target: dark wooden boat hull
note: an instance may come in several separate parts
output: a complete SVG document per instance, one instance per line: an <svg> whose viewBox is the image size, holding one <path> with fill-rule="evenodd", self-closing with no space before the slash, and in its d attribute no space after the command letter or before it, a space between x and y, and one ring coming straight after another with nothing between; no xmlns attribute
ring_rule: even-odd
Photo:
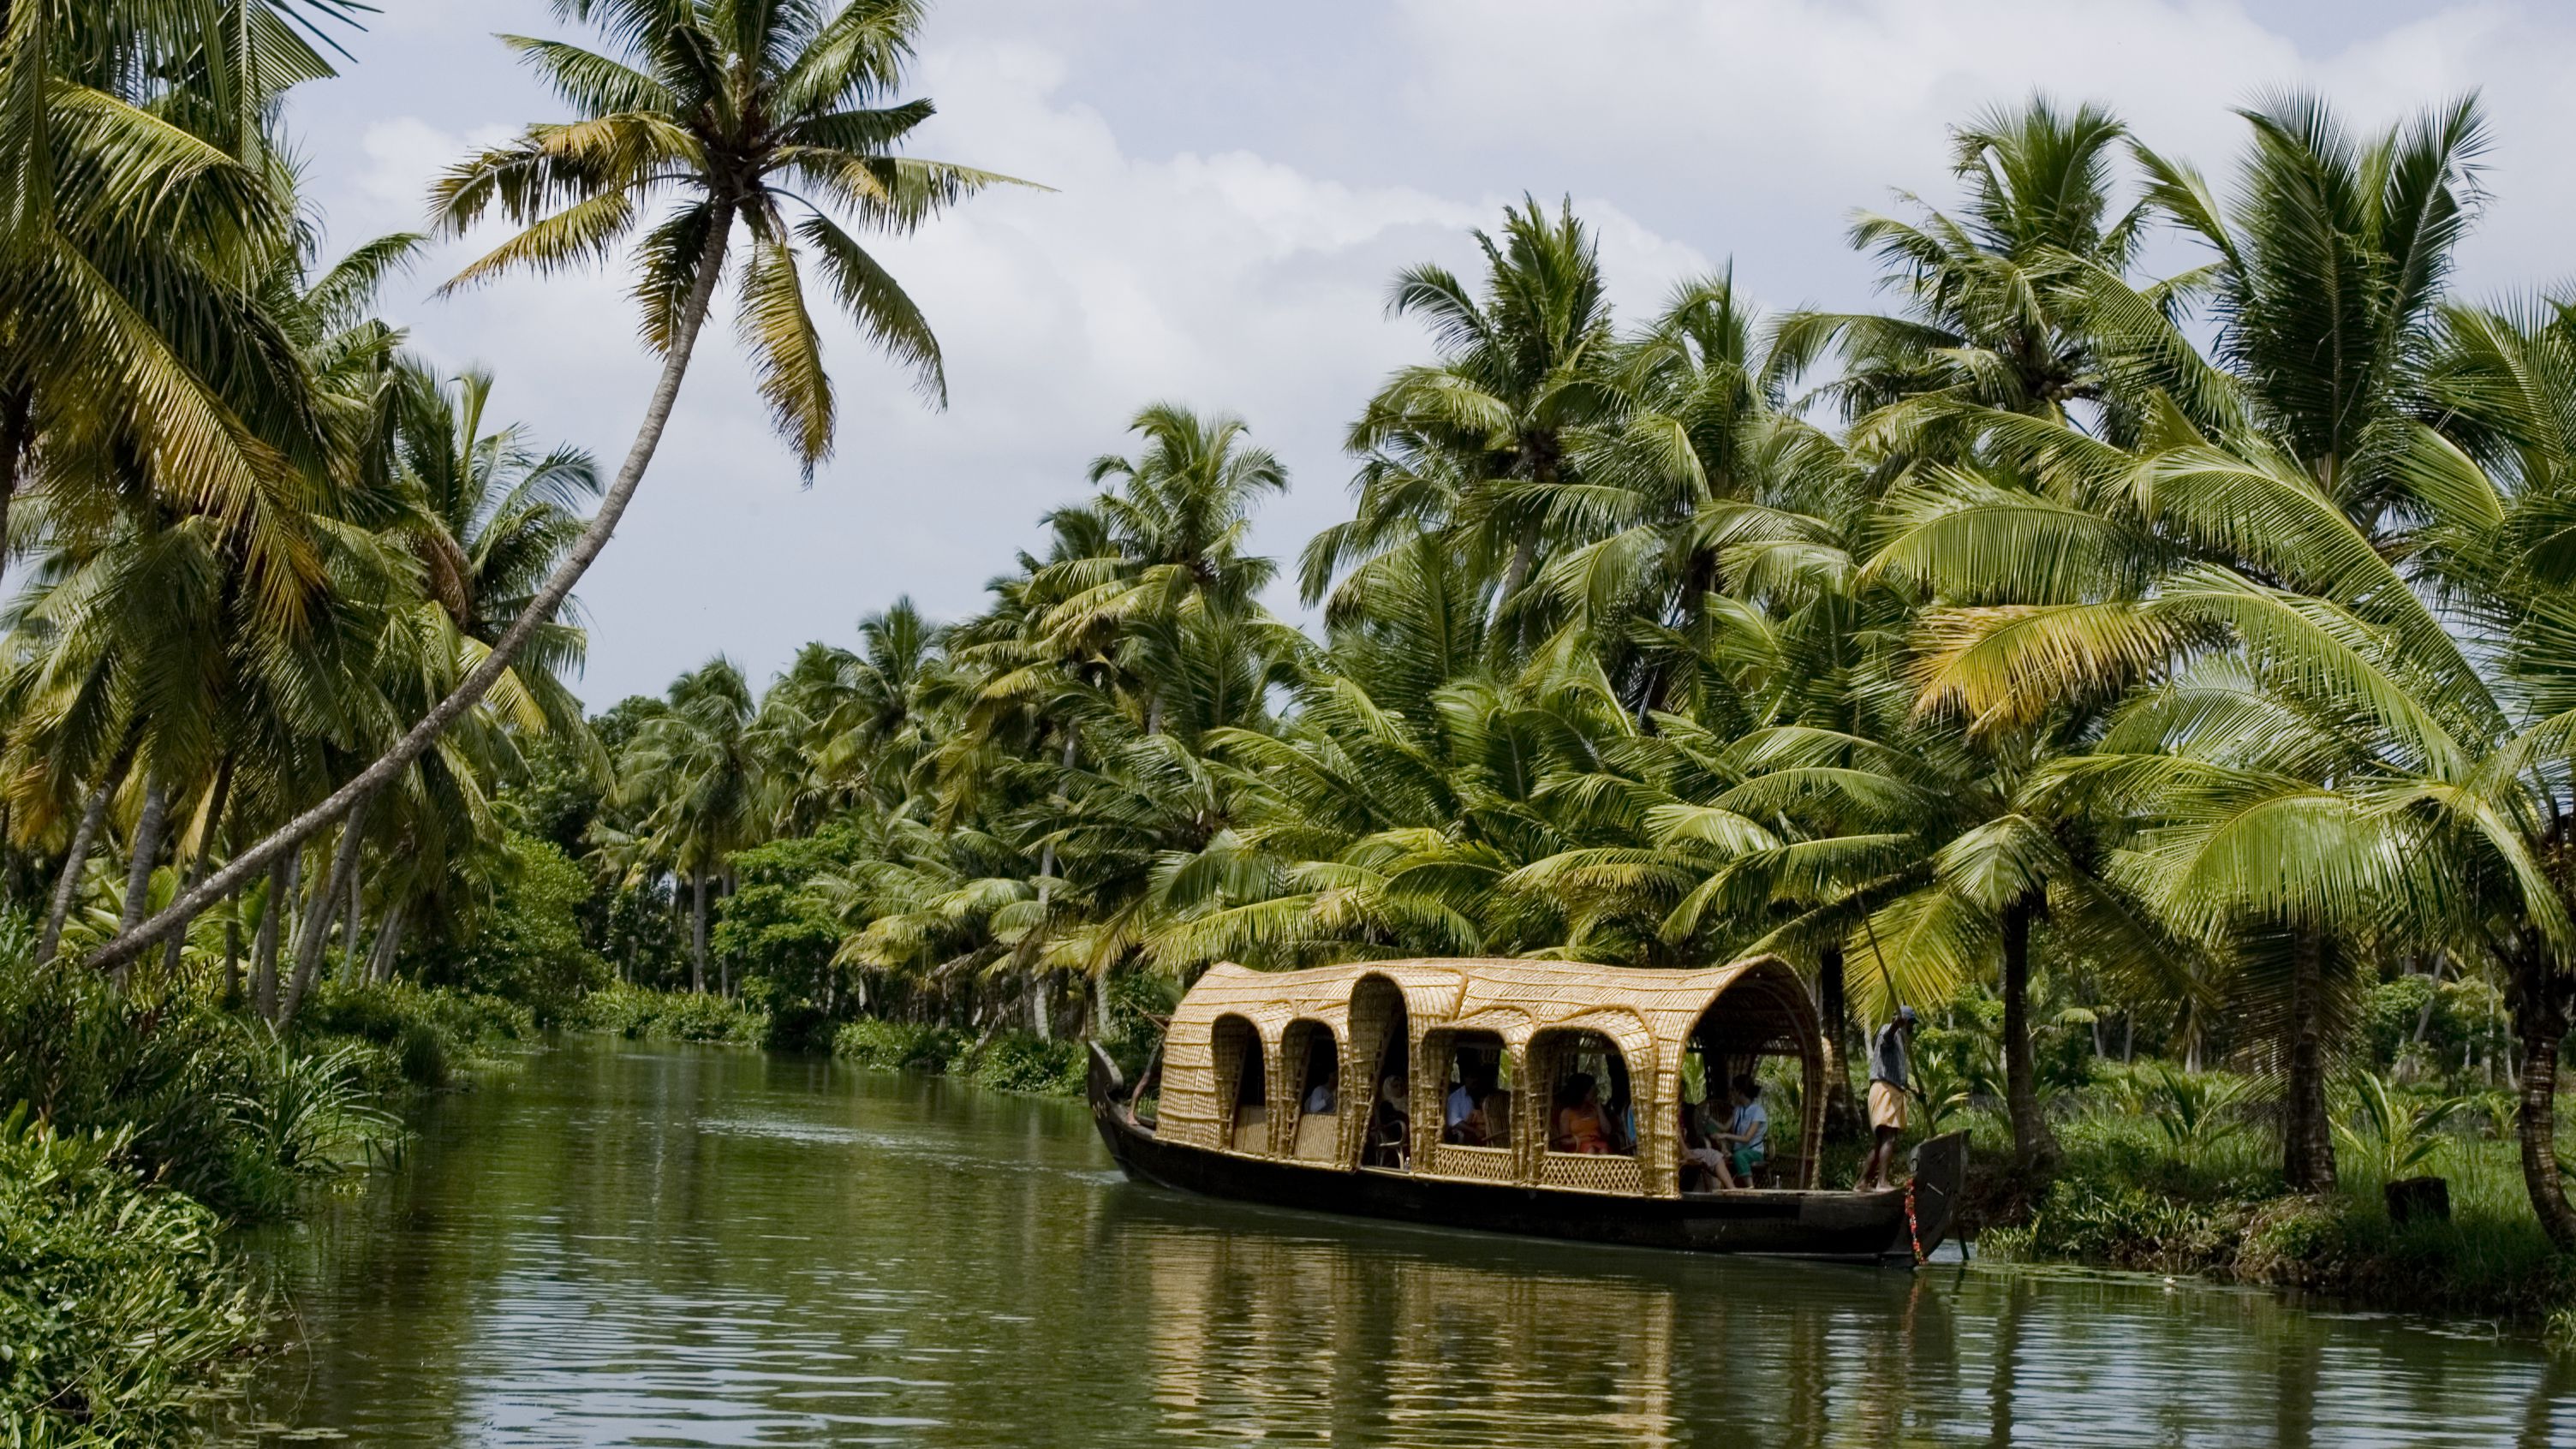
<svg viewBox="0 0 2576 1449"><path fill-rule="evenodd" d="M1918 1154L1910 1224L1906 1192L1743 1191L1665 1199L1449 1180L1378 1169L1341 1169L1258 1158L1163 1141L1132 1119L1116 1069L1094 1048L1089 1102L1103 1142L1127 1177L1174 1190L1264 1205L1506 1233L1645 1247L1869 1263L1911 1264L1945 1238L1964 1173L1964 1136L1955 1133L1926 1143Z"/></svg>

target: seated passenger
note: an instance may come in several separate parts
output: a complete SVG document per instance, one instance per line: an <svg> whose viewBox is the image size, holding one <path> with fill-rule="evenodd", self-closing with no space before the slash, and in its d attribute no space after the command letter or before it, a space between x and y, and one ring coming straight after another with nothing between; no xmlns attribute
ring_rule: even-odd
<svg viewBox="0 0 2576 1449"><path fill-rule="evenodd" d="M1445 1100L1442 1142L1455 1145L1486 1146L1491 1135L1489 1123L1481 1116L1483 1103L1493 1090L1491 1074L1471 1068L1465 1079L1454 1085Z"/></svg>
<svg viewBox="0 0 2576 1449"><path fill-rule="evenodd" d="M1364 1155L1365 1165L1402 1169L1407 1166L1409 1151L1409 1119L1406 1109L1408 1085L1406 1077L1391 1073L1380 1079L1378 1099L1373 1106Z"/></svg>
<svg viewBox="0 0 2576 1449"><path fill-rule="evenodd" d="M1715 1142L1716 1125L1709 1115L1706 1102L1692 1103L1685 1101L1680 1108L1680 1141L1685 1191L1711 1191L1728 1189L1734 1185L1726 1154Z"/></svg>
<svg viewBox="0 0 2576 1449"><path fill-rule="evenodd" d="M1310 1115L1330 1115L1336 1110L1336 1094L1330 1081L1320 1081L1310 1089L1303 1103L1303 1113Z"/></svg>
<svg viewBox="0 0 2576 1449"><path fill-rule="evenodd" d="M1752 1171L1767 1159L1768 1113L1760 1100L1762 1085L1749 1074L1740 1074L1733 1081L1730 1096L1733 1112L1727 1128L1719 1137L1719 1142L1726 1150L1731 1175L1736 1183L1750 1187Z"/></svg>
<svg viewBox="0 0 2576 1449"><path fill-rule="evenodd" d="M1597 1084L1589 1074L1577 1073L1565 1080L1558 1092L1550 1139L1551 1150L1562 1152L1590 1154L1609 1154L1612 1150L1610 1128L1598 1095Z"/></svg>

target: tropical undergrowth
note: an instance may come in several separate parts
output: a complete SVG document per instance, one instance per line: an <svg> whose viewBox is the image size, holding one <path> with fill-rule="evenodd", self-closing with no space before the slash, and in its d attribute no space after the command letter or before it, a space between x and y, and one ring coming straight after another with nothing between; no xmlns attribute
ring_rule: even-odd
<svg viewBox="0 0 2576 1449"><path fill-rule="evenodd" d="M867 1018L844 1025L833 1039L833 1054L860 1067L948 1075L993 1089L1056 1096L1081 1095L1086 1077L1086 1050L1080 1042L1066 1039L1045 1040L1026 1032L1002 1032L977 1040L950 1027Z"/></svg>
<svg viewBox="0 0 2576 1449"><path fill-rule="evenodd" d="M2015 1261L2072 1263L2272 1286L2387 1307L2486 1314L2537 1322L2576 1310L2576 1256L2557 1252L2530 1214L2513 1135L2510 1098L2501 1092L2449 1098L2431 1089L2390 1089L2378 1078L2357 1076L2335 1093L2340 1165L2335 1185L2318 1193L2295 1193L2284 1185L2275 1133L2256 1082L2224 1072L2189 1073L2159 1066L2107 1070L2100 1081L2061 1100L2055 1131L2066 1156L2018 1225L1987 1227L1976 1239L1981 1253ZM2450 1217L2393 1221L2384 1189L2393 1178L2439 1177L2446 1185ZM1996 1112L1973 1107L1949 1125L1970 1129L1972 1159L1996 1164L2009 1156L2009 1131Z"/></svg>
<svg viewBox="0 0 2576 1449"><path fill-rule="evenodd" d="M22 1105L0 1120L0 1413L13 1444L146 1443L185 1432L199 1398L260 1336L267 1316L265 1293L222 1246L219 1215L185 1194L152 1184L139 1168L132 1129L65 1131L38 1121Z"/></svg>
<svg viewBox="0 0 2576 1449"><path fill-rule="evenodd" d="M766 1014L735 999L704 993L662 990L621 984L595 991L581 999L568 1016L566 1024L577 1030L606 1033L630 1039L675 1041L754 1046L764 1043L769 1032Z"/></svg>
<svg viewBox="0 0 2576 1449"><path fill-rule="evenodd" d="M399 1154L405 1131L397 1110L411 1094L452 1085L461 1072L489 1064L534 1032L524 1007L408 986L324 987L289 1033L227 1009L208 991L141 978L127 990L76 966L31 967L23 922L0 922L0 1188L0 1415L19 1443L150 1443L180 1431L194 1402L269 1336L269 1299L221 1237L226 1225L291 1216L313 1192L343 1185Z"/></svg>

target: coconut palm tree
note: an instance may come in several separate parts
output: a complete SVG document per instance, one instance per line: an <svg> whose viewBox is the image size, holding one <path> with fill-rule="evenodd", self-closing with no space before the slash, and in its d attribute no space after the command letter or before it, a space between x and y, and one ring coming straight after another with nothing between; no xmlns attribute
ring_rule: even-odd
<svg viewBox="0 0 2576 1449"><path fill-rule="evenodd" d="M2118 210L2112 167L2126 127L2111 114L2088 103L2068 113L2043 96L2017 109L1992 109L1953 131L1953 172L1967 187L1966 205L1957 217L1926 206L1917 221L1865 211L1853 223L1851 245L1875 254L1886 268L1881 286L1901 299L1897 314L1799 312L1782 319L1769 365L1780 378L1796 377L1834 348L1842 352L1843 374L1825 389L1850 418L1877 414L1869 428L1910 451L1940 450L1945 444L1913 435L1942 409L1889 408L1922 399L2062 417L2070 406L2110 402L2100 361L2067 281L2090 272L2120 276L2135 253L2147 213L2142 205Z"/></svg>
<svg viewBox="0 0 2576 1449"><path fill-rule="evenodd" d="M1484 260L1482 287L1475 293L1447 269L1428 263L1400 272L1389 293L1389 315L1417 317L1431 330L1439 361L1398 369L1368 402L1348 433L1348 448L1362 457L1358 517L1320 533L1306 548L1300 576L1308 603L1325 599L1337 578L1424 530L1441 531L1475 564L1503 612L1519 604L1553 530L1562 531L1569 482L1568 430L1606 417L1612 401L1601 377L1616 343L1594 239L1566 202L1552 218L1530 197L1508 213L1499 236L1473 233Z"/></svg>
<svg viewBox="0 0 2576 1449"><path fill-rule="evenodd" d="M705 991L709 890L733 853L759 843L770 812L765 794L771 785L752 726L757 711L747 682L737 666L720 656L675 680L666 693L668 708L645 722L628 744L620 763L621 803L641 807L648 853L690 883L692 926L692 991Z"/></svg>
<svg viewBox="0 0 2576 1449"><path fill-rule="evenodd" d="M129 958L384 786L489 691L564 600L614 532L657 447L739 231L748 250L739 273L738 319L774 422L808 472L831 453L836 406L806 288L809 266L829 300L875 344L910 368L930 399L945 398L939 346L918 306L833 212L876 230L907 233L966 196L1007 177L896 153L904 138L933 113L927 100L895 101L922 11L920 0L853 0L837 7L784 0L563 0L562 11L602 30L609 54L550 39L512 38L508 42L577 114L460 162L435 187L435 222L457 234L496 209L523 229L449 283L475 286L517 269L548 273L603 258L641 227L634 293L662 367L635 439L586 529L476 666L390 747L333 793L258 842L142 926L123 932L91 961L101 967ZM671 206L647 226L648 208L667 198Z"/></svg>
<svg viewBox="0 0 2576 1449"><path fill-rule="evenodd" d="M352 19L365 8L339 0L241 0L187 7L133 0L77 4L16 4L0 37L0 291L0 526L27 482L113 494L137 479L176 505L222 518L238 534L265 607L287 613L308 599L313 564L295 520L295 470L314 464L324 444L296 353L252 284L295 250L291 195L267 160L266 129L277 99L291 85L332 72L294 23Z"/></svg>

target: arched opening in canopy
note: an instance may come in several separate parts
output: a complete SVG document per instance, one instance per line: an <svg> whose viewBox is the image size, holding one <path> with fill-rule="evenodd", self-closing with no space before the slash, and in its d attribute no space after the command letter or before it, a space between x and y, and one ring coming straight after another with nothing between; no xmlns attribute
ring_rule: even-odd
<svg viewBox="0 0 2576 1449"><path fill-rule="evenodd" d="M1368 1104L1358 1147L1360 1166L1410 1171L1412 1152L1410 1105L1410 1018L1401 989L1385 975L1372 974L1363 977L1353 988L1348 1012L1350 1067L1343 1087L1347 1096Z"/></svg>
<svg viewBox="0 0 2576 1449"><path fill-rule="evenodd" d="M1588 1030L1544 1031L1534 1039L1531 1052L1533 1076L1546 1098L1545 1147L1550 1152L1583 1155L1634 1156L1637 1144L1634 1084L1624 1051L1606 1035Z"/></svg>
<svg viewBox="0 0 2576 1449"><path fill-rule="evenodd" d="M1281 1062L1291 1073L1292 1098L1283 1104L1288 1154L1303 1161L1333 1162L1339 1135L1340 1075L1340 1049L1331 1027L1320 1021L1301 1019L1291 1022L1282 1037Z"/></svg>
<svg viewBox="0 0 2576 1449"><path fill-rule="evenodd" d="M1212 1026L1212 1041L1218 1098L1222 1115L1220 1140L1236 1152L1268 1153L1267 1072L1260 1035L1249 1019L1230 1013L1217 1018Z"/></svg>
<svg viewBox="0 0 2576 1449"><path fill-rule="evenodd" d="M1706 1138L1754 1136L1753 1143L1723 1142L1736 1188L1811 1187L1816 1175L1823 1106L1820 1045L1815 1013L1804 986L1788 968L1774 960L1745 971L1713 996L1691 1028L1681 1074L1684 1122ZM1709 1174L1691 1170L1685 1145L1681 1187L1687 1193L1715 1186Z"/></svg>

